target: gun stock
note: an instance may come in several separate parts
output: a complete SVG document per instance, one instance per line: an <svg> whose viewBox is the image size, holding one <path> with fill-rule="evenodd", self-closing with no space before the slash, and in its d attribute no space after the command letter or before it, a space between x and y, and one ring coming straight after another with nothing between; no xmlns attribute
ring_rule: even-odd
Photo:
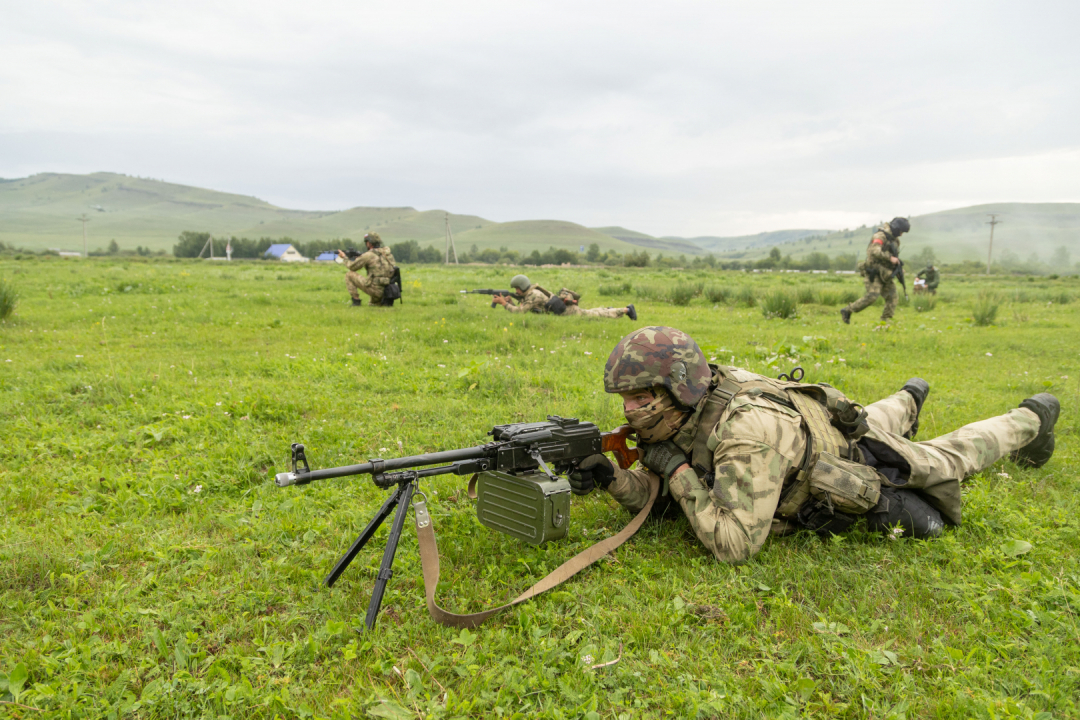
<svg viewBox="0 0 1080 720"><path fill-rule="evenodd" d="M640 453L637 448L629 448L626 443L627 438L634 432L629 425L624 425L612 431L601 433L602 451L614 453L618 464L621 469L629 469L639 458Z"/></svg>

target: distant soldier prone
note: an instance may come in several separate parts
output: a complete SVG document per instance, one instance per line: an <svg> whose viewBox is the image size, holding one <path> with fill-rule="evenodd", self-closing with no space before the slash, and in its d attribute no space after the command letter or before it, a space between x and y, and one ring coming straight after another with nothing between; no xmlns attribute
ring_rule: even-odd
<svg viewBox="0 0 1080 720"><path fill-rule="evenodd" d="M1051 459L1055 447L1054 428L1061 408L1055 396L1040 392L1005 414L973 423L930 441L913 442L930 385L920 378L910 378L897 393L863 408L830 386L777 380L733 367L710 365L694 339L672 327L645 327L622 338L611 353L604 372L604 390L621 395L625 419L637 433L642 469L621 470L602 455L589 456L570 477L571 490L582 496L598 485L632 513L644 508L654 488L660 487L655 511L682 510L699 541L720 561L743 562L759 551L768 536L805 528L824 534L842 532L864 516L868 529L898 536L932 538L961 521L961 480L1007 456L1021 466L1040 467Z"/></svg>
<svg viewBox="0 0 1080 720"><path fill-rule="evenodd" d="M344 251L338 250L338 257L344 261L348 270L345 276L345 283L352 300L352 306L362 306L362 301L359 296L360 290L369 295L371 305L378 305L382 300L385 289L393 277L396 266L391 250L385 247L378 233L374 232L364 235L367 251L350 261ZM368 273L366 277L358 276L357 271L364 267Z"/></svg>
<svg viewBox="0 0 1080 720"><path fill-rule="evenodd" d="M865 293L863 297L844 308L840 312L844 323L849 324L851 315L861 311L875 302L879 296L885 298L885 305L880 319L884 321L892 318L899 299L893 281L896 267L899 263L900 236L910 230L910 223L906 218L896 217L891 221L878 227L868 246L866 260L861 265L861 271L864 277Z"/></svg>
<svg viewBox="0 0 1080 720"><path fill-rule="evenodd" d="M531 284L525 275L517 275L511 281L510 285L516 291L512 297L496 296L492 298L494 302L504 306L507 311L518 313L532 312L537 313L552 312L556 314L617 318L626 315L632 320L637 320L637 312L632 304L622 308L606 308L582 309L576 303L581 296L564 287L557 296L538 285Z"/></svg>

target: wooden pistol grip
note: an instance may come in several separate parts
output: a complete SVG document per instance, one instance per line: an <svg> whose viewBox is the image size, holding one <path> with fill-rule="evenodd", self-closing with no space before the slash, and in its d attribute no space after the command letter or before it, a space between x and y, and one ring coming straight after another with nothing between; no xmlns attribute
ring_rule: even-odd
<svg viewBox="0 0 1080 720"><path fill-rule="evenodd" d="M629 448L626 443L627 438L634 432L629 425L624 425L612 431L601 434L603 452L610 452L614 454L620 469L629 469L639 458L639 451L635 448Z"/></svg>

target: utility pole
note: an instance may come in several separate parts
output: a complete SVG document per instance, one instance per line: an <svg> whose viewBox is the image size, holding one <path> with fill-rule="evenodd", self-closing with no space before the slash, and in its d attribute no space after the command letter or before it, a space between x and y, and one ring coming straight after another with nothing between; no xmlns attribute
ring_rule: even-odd
<svg viewBox="0 0 1080 720"><path fill-rule="evenodd" d="M997 214L987 214L992 219L986 223L990 225L990 233L988 253L987 266L986 274L990 275L994 227L998 224L1003 223L1003 221L997 220Z"/></svg>
<svg viewBox="0 0 1080 720"><path fill-rule="evenodd" d="M452 250L453 252L454 264L458 264L458 258L456 253L456 249L449 223L449 214L445 213L445 220L446 245L445 258L445 264L450 264L450 256Z"/></svg>
<svg viewBox="0 0 1080 720"><path fill-rule="evenodd" d="M84 212L80 217L76 219L82 222L83 234L83 243L84 247L83 258L88 257L88 249L87 236L86 223L90 221L90 220Z"/></svg>

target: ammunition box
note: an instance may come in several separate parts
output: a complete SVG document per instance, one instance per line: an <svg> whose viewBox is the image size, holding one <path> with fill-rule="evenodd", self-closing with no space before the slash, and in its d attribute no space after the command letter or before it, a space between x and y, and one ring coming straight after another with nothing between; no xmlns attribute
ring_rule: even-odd
<svg viewBox="0 0 1080 720"><path fill-rule="evenodd" d="M487 527L536 545L566 536L569 524L570 500L570 487L567 480L559 478L553 480L543 473L534 473L514 475L499 471L480 472L477 482L477 512L479 521Z"/></svg>

